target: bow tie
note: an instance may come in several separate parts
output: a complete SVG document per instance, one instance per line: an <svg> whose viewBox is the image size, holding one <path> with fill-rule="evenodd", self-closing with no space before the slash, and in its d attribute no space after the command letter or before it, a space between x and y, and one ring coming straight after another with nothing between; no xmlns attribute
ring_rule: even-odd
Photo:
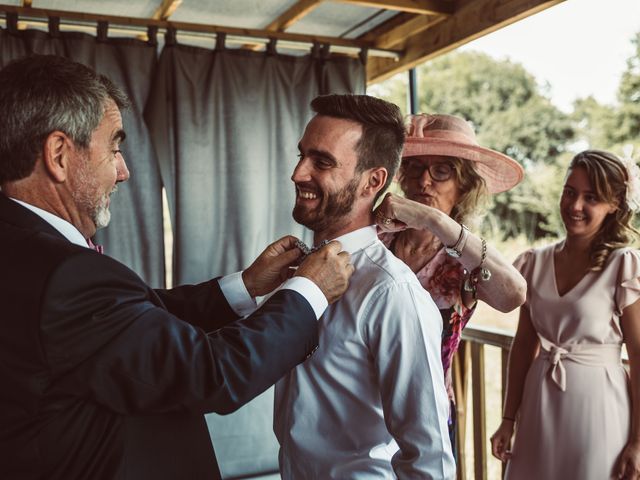
<svg viewBox="0 0 640 480"><path fill-rule="evenodd" d="M301 250L303 254L302 260L303 259L310 254L320 249L324 246L329 243L329 240L323 240L319 245L312 247L307 246L305 243L300 240L295 241L295 246Z"/></svg>
<svg viewBox="0 0 640 480"><path fill-rule="evenodd" d="M104 252L104 248L103 245L97 245L92 242L91 239L87 239L87 243L89 247L90 248L101 254L105 253Z"/></svg>

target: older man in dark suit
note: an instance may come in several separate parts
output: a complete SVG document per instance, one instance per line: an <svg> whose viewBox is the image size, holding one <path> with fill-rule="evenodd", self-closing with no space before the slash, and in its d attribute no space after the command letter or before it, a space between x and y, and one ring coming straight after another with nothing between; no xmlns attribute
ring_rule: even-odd
<svg viewBox="0 0 640 480"><path fill-rule="evenodd" d="M317 344L317 317L344 292L353 269L346 254L335 241L307 258L296 272L255 314L238 321L245 303L276 288L282 273L301 256L293 237L286 237L269 246L245 272L218 280L161 291L151 289L136 274L118 262L87 247L87 240L109 221L109 199L117 184L130 176L118 145L124 138L120 109L126 107L127 97L108 80L81 65L59 57L35 56L12 63L0 72L0 286L0 479L210 479L220 478L203 415L207 412L229 413L259 394L312 352Z"/></svg>

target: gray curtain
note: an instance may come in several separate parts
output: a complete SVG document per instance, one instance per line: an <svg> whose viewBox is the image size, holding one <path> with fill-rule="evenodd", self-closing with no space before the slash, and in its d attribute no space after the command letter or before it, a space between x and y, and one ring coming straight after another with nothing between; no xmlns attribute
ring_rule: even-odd
<svg viewBox="0 0 640 480"><path fill-rule="evenodd" d="M309 103L316 95L328 93L363 93L365 88L365 67L359 59L327 57L318 51L303 57L283 56L272 51L268 54L220 48L213 50L177 45L169 38L159 60L158 72L145 115L154 140L169 201L174 232L174 281L179 284L199 281L245 268L267 244L286 234L293 234L309 241L312 235L293 221L291 215L294 202L294 189L290 177L297 160L297 144L311 115ZM272 429L273 391L270 390L230 416L206 415L222 473L225 478L242 477L276 471L278 446Z"/></svg>
<svg viewBox="0 0 640 480"><path fill-rule="evenodd" d="M112 220L108 227L99 231L96 236L96 241L105 245L105 252L129 266L151 285L157 287L164 287L164 258L161 191L161 181L149 134L143 119L143 112L157 60L156 45L132 39L108 39L104 27L97 37L81 33L59 32L53 23L50 33L33 30L19 31L10 26L7 30L0 30L0 65L29 54L56 54L84 64L107 76L127 93L132 102L132 108L123 114L123 120L128 139L121 146L131 174L130 180L120 186L111 203Z"/></svg>
<svg viewBox="0 0 640 480"><path fill-rule="evenodd" d="M211 50L167 43L160 57L156 79L145 115L156 145L162 176L168 196L174 235L174 284L191 283L245 268L266 245L286 234L309 237L291 218L295 191L290 178L297 159L297 144L310 115L309 103L315 96L324 93L364 92L365 67L358 59L342 58L297 57L227 49Z"/></svg>

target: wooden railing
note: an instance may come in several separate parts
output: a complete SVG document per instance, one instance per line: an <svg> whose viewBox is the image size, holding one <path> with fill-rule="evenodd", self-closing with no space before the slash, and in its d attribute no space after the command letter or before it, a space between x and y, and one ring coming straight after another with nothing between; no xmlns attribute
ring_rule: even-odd
<svg viewBox="0 0 640 480"><path fill-rule="evenodd" d="M474 459L474 479L479 480L484 480L488 479L487 468L488 461L487 452L487 445L490 435L486 427L486 403L485 380L486 376L485 363L485 345L501 348L501 405L504 398L508 357L513 337L512 332L490 327L468 326L463 330L461 343L453 361L453 382L456 395L458 428L456 441L458 450L458 480L466 480L466 439L467 409L469 394L471 392L471 406L473 414L473 422L472 427ZM467 380L471 374L471 383ZM497 375L498 371L490 373Z"/></svg>
<svg viewBox="0 0 640 480"><path fill-rule="evenodd" d="M505 330L490 327L468 326L463 330L461 343L453 362L453 380L456 397L458 422L458 432L456 440L458 451L458 480L467 480L466 441L467 407L470 392L473 421L472 426L474 460L474 480L488 480L488 447L489 437L493 432L487 431L486 424L487 417L485 383L486 378L485 361L485 345L501 348L500 365L501 380L500 385L501 410L506 392L507 367L509 353L513 339L513 333ZM628 356L623 348L622 360L624 365L628 367ZM497 375L498 371L491 371L490 375ZM500 409L499 417L503 416Z"/></svg>

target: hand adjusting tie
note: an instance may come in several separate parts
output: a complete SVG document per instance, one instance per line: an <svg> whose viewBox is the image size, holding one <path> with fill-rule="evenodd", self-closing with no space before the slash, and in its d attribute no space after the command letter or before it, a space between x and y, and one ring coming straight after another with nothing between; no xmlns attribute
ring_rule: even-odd
<svg viewBox="0 0 640 480"><path fill-rule="evenodd" d="M323 240L319 245L312 247L307 246L305 243L300 240L296 240L295 245L298 248L302 251L303 255L302 259L303 259L310 254L320 249L324 246L329 243L329 240Z"/></svg>

